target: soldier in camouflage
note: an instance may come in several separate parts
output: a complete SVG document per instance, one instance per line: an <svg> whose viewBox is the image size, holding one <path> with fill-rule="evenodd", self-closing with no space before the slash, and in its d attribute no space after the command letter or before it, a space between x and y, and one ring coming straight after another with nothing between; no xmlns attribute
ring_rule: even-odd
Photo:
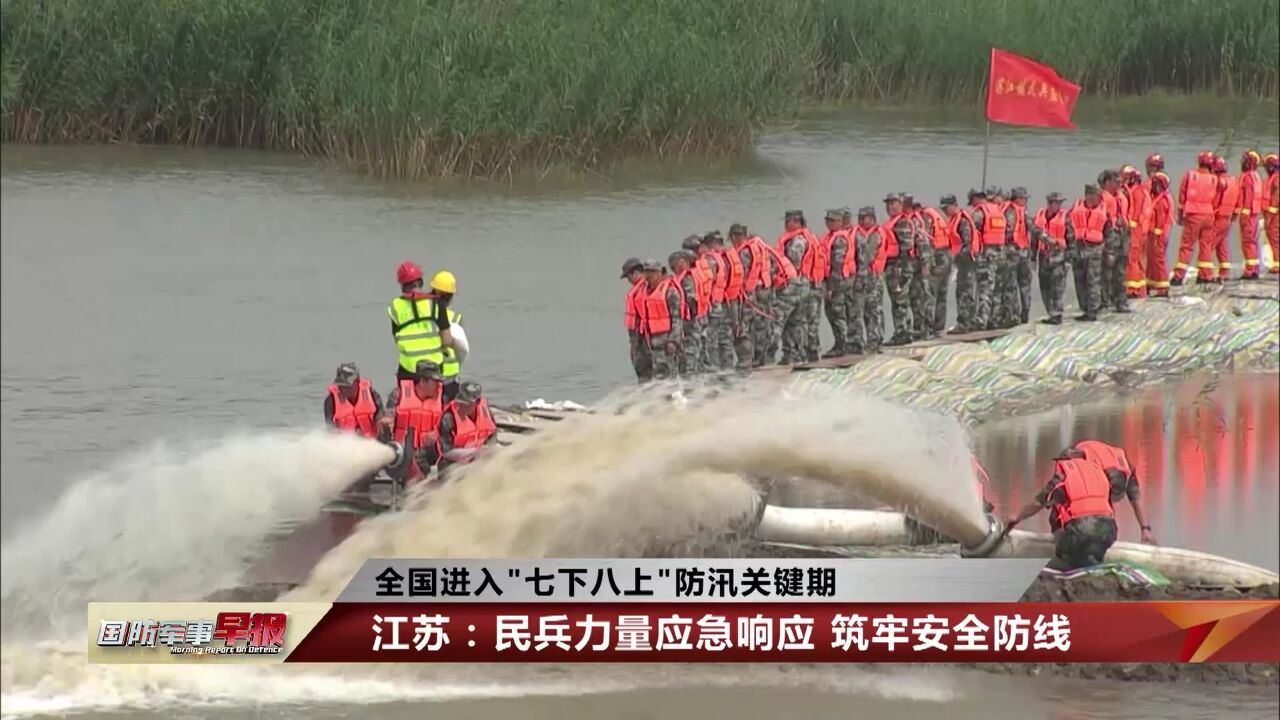
<svg viewBox="0 0 1280 720"><path fill-rule="evenodd" d="M977 262L976 281L977 307L974 316L974 330L992 329L998 309L995 305L996 297L996 279L1002 265L1004 252L1003 245L988 242L983 237ZM985 196L971 214L980 238L988 212L1002 212L998 206L1000 199L1000 190L992 185L985 190Z"/></svg>
<svg viewBox="0 0 1280 720"><path fill-rule="evenodd" d="M733 321L731 317L727 299L723 299L723 292L726 285L728 269L723 258L724 240L719 231L712 231L705 234L699 239L698 247L694 249L698 256L699 262L704 263L713 276L713 287L717 289L714 293L708 316L708 335L704 356L708 369L731 369L735 363L733 340Z"/></svg>
<svg viewBox="0 0 1280 720"><path fill-rule="evenodd" d="M1114 229L1110 217L1103 226L1103 243L1090 243L1083 239L1084 228L1077 228L1075 220L1071 221L1075 242L1071 254L1071 262L1074 276L1076 293L1082 312L1076 319L1083 321L1095 321L1102 304L1102 250ZM1094 184L1087 184L1085 188L1084 206L1091 209L1102 203L1100 188Z"/></svg>
<svg viewBox="0 0 1280 720"><path fill-rule="evenodd" d="M696 317L698 298L696 280L690 271L694 257L692 253L682 249L669 254L668 265L683 296L685 311L683 315L681 349L678 365L681 376L690 377L703 371L702 360L702 350L705 332L705 318Z"/></svg>
<svg viewBox="0 0 1280 720"><path fill-rule="evenodd" d="M739 326L736 344L739 370L764 366L771 358L769 351L774 337L774 293L771 283L772 264L763 269L763 282L753 290L749 290L740 305ZM744 278L752 274L752 254L748 245L764 242L757 237L749 236L745 225L736 222L730 229L730 240L742 266Z"/></svg>
<svg viewBox="0 0 1280 720"><path fill-rule="evenodd" d="M912 310L909 300L909 285L912 271L911 254L914 249L914 236L909 219L902 209L902 200L897 194L888 194L884 200L888 217L883 228L892 235L897 245L897 255L886 259L884 278L890 301L894 333L885 345L905 345L913 340Z"/></svg>
<svg viewBox="0 0 1280 720"><path fill-rule="evenodd" d="M981 248L975 253L972 249L978 233L971 214L982 197L982 192L971 188L968 195L968 211L957 206L954 196L946 196L942 205L944 212L954 225L954 233L959 237L960 249L955 258L956 272L956 296L957 314L956 325L949 330L949 334L964 334L979 328L976 324L978 301L978 261ZM956 216L962 216L960 220L956 220ZM952 201L949 205L946 200Z"/></svg>
<svg viewBox="0 0 1280 720"><path fill-rule="evenodd" d="M856 256L856 274L854 292L854 303L862 307L862 328L850 327L850 342L855 343L861 338L865 354L875 354L880 352L884 329L883 298L885 292L883 268L877 266L877 261L883 240L883 232L878 225L874 207L861 207L858 213L858 223L852 234ZM858 338L860 328L864 337Z"/></svg>
<svg viewBox="0 0 1280 720"><path fill-rule="evenodd" d="M1047 196L1047 207L1037 212L1033 220L1033 239L1038 269L1039 285L1043 303L1048 316L1042 322L1056 325L1062 323L1067 271L1067 248L1074 245L1075 240L1070 220L1062 206L1065 199L1060 193L1054 192Z"/></svg>
<svg viewBox="0 0 1280 720"><path fill-rule="evenodd" d="M997 196L993 201L1005 220L1004 241L999 247L1000 253L996 271L992 312L987 329L1006 329L1014 327L1021 315L1020 299L1017 282L1017 255L1016 248L1010 239L1011 227L1009 223L1010 211L1010 192L1002 188L997 188Z"/></svg>
<svg viewBox="0 0 1280 720"><path fill-rule="evenodd" d="M1123 211L1117 206L1117 213L1113 228L1113 233L1107 237L1103 250L1102 264L1104 305L1111 304L1118 313L1130 313L1125 281L1131 239L1129 225ZM1101 190L1114 198L1120 197L1120 176L1118 170L1108 169L1101 174Z"/></svg>
<svg viewBox="0 0 1280 720"><path fill-rule="evenodd" d="M1011 192L1011 199L1005 210L1006 228L1006 248L1012 263L1012 280L1008 304L1009 312L1008 322L1010 326L1029 322L1032 291L1032 284L1031 247L1020 247L1015 240L1019 238L1029 239L1032 235L1033 226L1033 216L1026 213L1028 194L1024 187L1014 187Z"/></svg>
<svg viewBox="0 0 1280 720"><path fill-rule="evenodd" d="M907 264L910 270L910 278L908 284L908 294L912 312L912 340L922 340L931 337L934 311L934 298L932 288L932 241L926 224L927 218L922 214L923 207L915 201L914 196L908 193L902 193L904 212L907 216L912 238L912 254Z"/></svg>
<svg viewBox="0 0 1280 720"><path fill-rule="evenodd" d="M645 281L642 261L633 257L623 261L621 278L629 283L629 287L625 299L626 325L629 341L629 354L638 382L645 383L652 379L652 357L644 338L642 318Z"/></svg>
<svg viewBox="0 0 1280 720"><path fill-rule="evenodd" d="M645 331L645 339L652 357L654 379L659 380L678 378L679 370L679 360L681 351L680 340L683 336L682 298L679 290L669 277L665 276L663 265L655 260L646 260L643 266L645 278L650 296L661 291L665 300L666 312L670 325L669 330L662 332L653 332L649 308L646 308Z"/></svg>
<svg viewBox="0 0 1280 720"><path fill-rule="evenodd" d="M856 267L847 276L844 271L846 260L856 257L847 226L848 209L832 209L825 212L825 222L829 233L823 238L827 240L828 270L824 290L826 315L832 330L834 340L832 348L821 357L827 358L836 357L861 351L860 337L857 349L849 342L850 327L854 325L861 326L860 308L856 319L853 314Z"/></svg>
<svg viewBox="0 0 1280 720"><path fill-rule="evenodd" d="M932 241L930 245L931 259L930 288L934 302L930 315L931 321L930 328L932 337L939 337L944 333L948 309L948 295L953 262L953 246L946 220L945 212L930 211L922 213L925 222L926 232L931 238L937 233L945 233L949 243L942 247L934 247ZM940 200L949 200L953 207L957 204L954 196L948 195ZM943 224L943 227L934 228L934 223Z"/></svg>
<svg viewBox="0 0 1280 720"><path fill-rule="evenodd" d="M781 364L785 365L803 361L806 357L807 333L809 325L810 299L813 289L809 280L798 273L787 281L783 287L775 288L774 310L777 319L774 342L770 346L768 357L772 361L776 347L781 346ZM801 267L803 257L808 249L806 236L797 234L787 241L781 252L796 271ZM805 225L804 213L799 210L787 210L783 216L786 230L794 230Z"/></svg>

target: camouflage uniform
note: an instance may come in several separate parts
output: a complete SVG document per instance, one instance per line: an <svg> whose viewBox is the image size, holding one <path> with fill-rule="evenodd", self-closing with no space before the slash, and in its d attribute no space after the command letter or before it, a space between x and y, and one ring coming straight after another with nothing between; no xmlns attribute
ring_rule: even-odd
<svg viewBox="0 0 1280 720"><path fill-rule="evenodd" d="M918 217L913 228L914 246L914 257L910 258L911 274L909 290L913 322L912 340L925 340L932 335L935 307L932 276L932 239L928 232L931 223L927 217Z"/></svg>
<svg viewBox="0 0 1280 720"><path fill-rule="evenodd" d="M971 330L983 330L989 327L993 318L993 303L995 299L996 275L1003 257L1003 246L990 245L983 242L975 263L975 279L976 309L972 319ZM972 212L975 228L981 228L985 221L984 210L976 209Z"/></svg>
<svg viewBox="0 0 1280 720"><path fill-rule="evenodd" d="M1017 325L1022 314L1021 299L1018 281L1018 267L1021 259L1019 250L1013 241L1013 226L1017 217L1012 207L1006 205L1003 211L1005 219L1005 235L996 282L997 309L992 318L992 324L999 328L1008 328Z"/></svg>
<svg viewBox="0 0 1280 720"><path fill-rule="evenodd" d="M890 230L896 239L898 247L898 255L887 259L884 272L884 281L888 292L891 308L894 331L889 344L905 344L913 340L912 313L909 294L909 284L911 280L914 263L910 253L914 245L913 233L907 218L902 215Z"/></svg>
<svg viewBox="0 0 1280 720"><path fill-rule="evenodd" d="M1033 226L1034 230L1032 234L1037 262L1040 292L1048 318L1045 322L1058 325L1062 319L1067 273L1067 250L1056 245L1042 229ZM1066 220L1065 234L1067 247L1071 247L1075 241L1069 216ZM1067 213L1067 209L1060 209L1058 213Z"/></svg>
<svg viewBox="0 0 1280 720"><path fill-rule="evenodd" d="M666 296L667 310L671 319L671 329L665 333L651 334L645 338L652 355L653 363L653 377L657 380L671 379L679 376L681 349L681 339L684 335L684 325L681 312L681 293L674 287L669 287ZM662 268L657 263L646 262L646 272L652 267ZM668 344L674 346L669 349Z"/></svg>
<svg viewBox="0 0 1280 720"><path fill-rule="evenodd" d="M1112 224L1109 220L1104 227L1102 243L1089 243L1078 237L1073 247L1071 260L1077 297L1082 313L1077 319L1086 320L1095 320L1102 305L1102 253L1113 232ZM1096 190L1093 186L1087 186L1086 193L1091 189Z"/></svg>
<svg viewBox="0 0 1280 720"><path fill-rule="evenodd" d="M812 289L809 279L797 274L777 294L775 304L778 316L777 337L781 346L781 364L803 361L806 356ZM783 254L797 271L801 268L801 262L808 248L806 238L800 234L789 239L783 248Z"/></svg>
<svg viewBox="0 0 1280 720"><path fill-rule="evenodd" d="M679 368L681 376L689 376L703 372L702 357L703 340L705 333L705 318L695 318L698 301L695 281L691 272L685 272L679 282L683 294L688 316L683 323L683 333L679 358Z"/></svg>
<svg viewBox="0 0 1280 720"><path fill-rule="evenodd" d="M635 319L636 327L627 328L629 344L629 357L636 375L638 382L643 383L651 380L653 371L651 354L642 334L638 315L639 307ZM629 273L642 269L643 263L637 258L630 258L623 263L620 279L628 279ZM632 311L630 295L635 286L628 287L626 298L627 307L626 311L629 315ZM642 285L645 281L641 278L638 282Z"/></svg>
<svg viewBox="0 0 1280 720"><path fill-rule="evenodd" d="M708 326L708 334L703 354L705 367L709 369L727 369L734 366L733 329L734 320L731 316L727 301L712 302L707 316ZM719 283L724 274L728 272L721 257L713 251L703 255L713 274L713 282Z"/></svg>
<svg viewBox="0 0 1280 720"><path fill-rule="evenodd" d="M860 307L862 322L851 324L849 342L854 345L861 344L865 353L879 353L882 344L884 323L883 311L884 279L883 273L873 271L872 264L880 249L881 237L879 232L860 233L857 227L854 231L856 259L856 272L853 296L855 318ZM874 219L874 212L868 207L860 210L860 216L867 214Z"/></svg>
<svg viewBox="0 0 1280 720"><path fill-rule="evenodd" d="M1130 242L1128 222L1114 223L1112 232L1107 235L1103 247L1101 267L1104 295L1118 312L1129 312L1128 301L1125 284Z"/></svg>
<svg viewBox="0 0 1280 720"><path fill-rule="evenodd" d="M1013 268L1015 289L1018 296L1016 306L1019 311L1011 316L1012 324L1029 323L1032 292L1032 251L1029 240L1034 236L1034 214L1023 207L1023 222L1029 246L1025 248L1018 247L1013 243L1014 227L1017 215L1012 204L1006 211L1006 245L1013 249ZM1025 189L1015 188L1015 197L1026 197Z"/></svg>
<svg viewBox="0 0 1280 720"><path fill-rule="evenodd" d="M960 240L960 252L955 256L956 278L955 289L957 314L954 332L966 332L976 328L975 319L977 313L978 297L977 288L978 260L969 252L977 229L973 224L962 220L958 223L957 230ZM941 301L945 309L945 296ZM945 318L944 312L941 318Z"/></svg>
<svg viewBox="0 0 1280 720"><path fill-rule="evenodd" d="M769 348L773 341L774 293L769 284L771 276L770 268L766 268L764 284L752 291L747 291L747 297L739 305L739 332L736 345L739 369L763 366L769 362ZM751 274L751 252L744 243L731 250L738 253L745 278Z"/></svg>
<svg viewBox="0 0 1280 720"><path fill-rule="evenodd" d="M853 327L861 328L861 314L854 316L854 286L856 279L856 273L849 277L841 277L841 268L849 254L854 251L847 236L837 235L832 238L829 253L829 269L825 284L827 296L825 305L826 315L832 330L834 341L831 353L838 355L861 351L861 333L859 332L857 345L850 343L850 332Z"/></svg>

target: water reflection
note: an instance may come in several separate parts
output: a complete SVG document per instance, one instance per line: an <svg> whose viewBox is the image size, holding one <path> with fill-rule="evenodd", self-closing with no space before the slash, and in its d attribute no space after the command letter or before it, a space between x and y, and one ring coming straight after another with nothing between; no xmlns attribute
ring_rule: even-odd
<svg viewBox="0 0 1280 720"><path fill-rule="evenodd" d="M1160 542L1226 555L1272 568L1280 567L1280 410L1280 380L1273 376L1245 376L1219 379L1200 377L1172 386L1147 391L1127 400L1081 407L1066 406L1054 412L986 427L977 434L977 451L996 484L991 493L998 512L1010 512L1029 500L1051 477L1053 457L1074 440L1093 438L1124 447L1138 470L1146 509ZM1137 540L1139 530L1128 506L1116 507L1122 540ZM1038 529L1047 529L1043 515L1029 521Z"/></svg>

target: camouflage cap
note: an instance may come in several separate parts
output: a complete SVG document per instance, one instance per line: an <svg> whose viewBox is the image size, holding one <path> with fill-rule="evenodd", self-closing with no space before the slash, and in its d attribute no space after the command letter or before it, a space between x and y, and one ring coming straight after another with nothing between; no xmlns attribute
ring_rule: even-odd
<svg viewBox="0 0 1280 720"><path fill-rule="evenodd" d="M898 195L891 192L886 195L882 202L886 203L896 201L900 201L903 199Z"/></svg>
<svg viewBox="0 0 1280 720"><path fill-rule="evenodd" d="M1084 186L1084 190L1085 194L1096 194L1101 193L1098 184L1089 183Z"/></svg>
<svg viewBox="0 0 1280 720"><path fill-rule="evenodd" d="M1112 169L1106 169L1101 172L1098 177L1098 184L1103 184L1107 182L1119 180L1119 171Z"/></svg>
<svg viewBox="0 0 1280 720"><path fill-rule="evenodd" d="M905 206L915 206L915 199L913 194L904 192L899 194L900 198Z"/></svg>
<svg viewBox="0 0 1280 720"><path fill-rule="evenodd" d="M840 209L828 209L825 213L825 219L830 220L842 220L846 213Z"/></svg>
<svg viewBox="0 0 1280 720"><path fill-rule="evenodd" d="M643 263L643 270L647 272L652 271L662 271L664 266L655 259L646 259Z"/></svg>
<svg viewBox="0 0 1280 720"><path fill-rule="evenodd" d="M1046 198L1047 202L1051 204L1056 203L1060 204L1064 202L1066 198L1060 193L1055 191L1048 194Z"/></svg>
<svg viewBox="0 0 1280 720"><path fill-rule="evenodd" d="M729 228L729 232L730 236L746 236L748 231L746 225L741 223L732 223Z"/></svg>
<svg viewBox="0 0 1280 720"><path fill-rule="evenodd" d="M986 188L983 194L989 198L999 197L1001 192L999 187L992 185Z"/></svg>
<svg viewBox="0 0 1280 720"><path fill-rule="evenodd" d="M360 376L357 366L353 363L348 362L338 366L335 375L334 384L340 387L348 387L354 385L358 380Z"/></svg>
<svg viewBox="0 0 1280 720"><path fill-rule="evenodd" d="M848 219L853 217L853 213L849 206L843 206L839 209L841 213L843 219Z"/></svg>
<svg viewBox="0 0 1280 720"><path fill-rule="evenodd" d="M968 192L968 198L971 200L977 197L983 196L983 192L976 188L971 188Z"/></svg>
<svg viewBox="0 0 1280 720"><path fill-rule="evenodd" d="M958 205L958 201L955 195L951 194L941 196L939 203L942 206L953 206Z"/></svg>
<svg viewBox="0 0 1280 720"><path fill-rule="evenodd" d="M459 384L456 400L463 403L473 403L479 401L482 396L482 387L478 382L472 381L467 381Z"/></svg>
<svg viewBox="0 0 1280 720"><path fill-rule="evenodd" d="M668 257L668 265L674 265L677 259L682 259L691 262L696 258L691 251L681 249L673 252Z"/></svg>
<svg viewBox="0 0 1280 720"><path fill-rule="evenodd" d="M784 216L784 220L788 220L792 219L803 220L805 219L803 211L796 209L785 210Z"/></svg>
<svg viewBox="0 0 1280 720"><path fill-rule="evenodd" d="M858 218L865 217L870 217L874 219L876 215L876 212L874 208L870 206L864 206L859 209L858 214Z"/></svg>
<svg viewBox="0 0 1280 720"><path fill-rule="evenodd" d="M713 244L718 242L723 243L723 237L719 230L713 230L704 234L701 239L701 243L705 245Z"/></svg>
<svg viewBox="0 0 1280 720"><path fill-rule="evenodd" d="M624 279L632 272L638 269L642 269L642 263L637 257L632 257L627 259L626 259L622 265L622 273L620 277Z"/></svg>
<svg viewBox="0 0 1280 720"><path fill-rule="evenodd" d="M430 360L419 360L415 367L415 374L418 379L429 379L442 380L443 376L441 368L439 364Z"/></svg>
<svg viewBox="0 0 1280 720"><path fill-rule="evenodd" d="M1028 193L1025 187L1017 186L1011 189L1011 194L1012 198L1024 198L1024 199L1028 197Z"/></svg>
<svg viewBox="0 0 1280 720"><path fill-rule="evenodd" d="M686 237L681 243L681 247L686 250L695 250L701 245L701 239L697 234Z"/></svg>

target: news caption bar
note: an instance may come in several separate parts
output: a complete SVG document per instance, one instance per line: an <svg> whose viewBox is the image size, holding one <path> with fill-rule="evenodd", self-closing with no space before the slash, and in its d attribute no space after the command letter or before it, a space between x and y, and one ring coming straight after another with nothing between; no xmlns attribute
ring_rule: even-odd
<svg viewBox="0 0 1280 720"><path fill-rule="evenodd" d="M906 559L788 560L393 560L369 561L334 603L90 603L88 630L91 663L243 662L260 663L467 662L1280 662L1280 601L1069 603L1016 603L1043 565L1041 560Z"/></svg>

